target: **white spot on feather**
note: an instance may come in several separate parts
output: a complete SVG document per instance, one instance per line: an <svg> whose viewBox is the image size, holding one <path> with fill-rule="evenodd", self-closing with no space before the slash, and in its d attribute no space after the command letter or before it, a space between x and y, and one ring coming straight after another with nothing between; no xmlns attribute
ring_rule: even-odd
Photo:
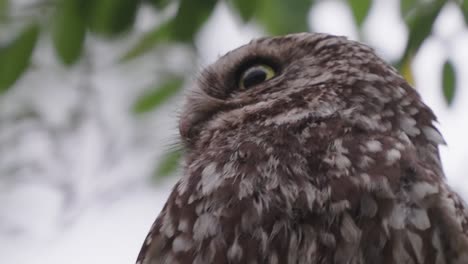
<svg viewBox="0 0 468 264"><path fill-rule="evenodd" d="M222 175L225 179L226 178L234 177L237 173L236 172L236 168L234 166L233 162L228 162L223 166Z"/></svg>
<svg viewBox="0 0 468 264"><path fill-rule="evenodd" d="M342 155L337 155L335 159L335 164L337 168L341 170L344 169L349 168L347 167L351 166L351 162L346 156Z"/></svg>
<svg viewBox="0 0 468 264"><path fill-rule="evenodd" d="M401 131L398 135L398 137L402 142L406 144L410 144L412 143L407 134L402 132Z"/></svg>
<svg viewBox="0 0 468 264"><path fill-rule="evenodd" d="M219 224L217 219L214 216L207 213L203 213L205 214L200 215L196 221L193 228L193 237L194 239L199 241L204 239L205 238L210 237L216 234L219 228Z"/></svg>
<svg viewBox="0 0 468 264"><path fill-rule="evenodd" d="M166 237L171 238L174 234L174 227L172 223L172 219L173 220L170 216L168 212L166 212L163 217L162 220L162 224L160 230L160 232L166 235Z"/></svg>
<svg viewBox="0 0 468 264"><path fill-rule="evenodd" d="M187 219L183 218L181 218L179 222L178 229L180 231L184 232L188 232L189 230L189 223Z"/></svg>
<svg viewBox="0 0 468 264"><path fill-rule="evenodd" d="M343 146L342 139L336 139L331 145L330 152L330 156L326 157L323 161L335 167L340 170L344 170L351 166L351 162L347 156L343 155L349 152L348 149Z"/></svg>
<svg viewBox="0 0 468 264"><path fill-rule="evenodd" d="M311 184L306 184L303 188L303 192L306 198L308 209L312 209L317 196L317 191L315 187Z"/></svg>
<svg viewBox="0 0 468 264"><path fill-rule="evenodd" d="M222 184L223 180L220 173L216 172L216 168L217 164L213 162L211 162L204 168L201 174L201 183L202 193L205 194L209 194L211 193Z"/></svg>
<svg viewBox="0 0 468 264"><path fill-rule="evenodd" d="M364 155L363 155L358 163L358 167L362 169L366 169L372 164L376 161L375 160L368 156Z"/></svg>
<svg viewBox="0 0 468 264"><path fill-rule="evenodd" d="M386 156L387 164L390 165L396 162L397 161L401 158L401 154L399 150L395 149L389 149L391 150L387 151Z"/></svg>
<svg viewBox="0 0 468 264"><path fill-rule="evenodd" d="M242 247L239 245L237 237L233 243L229 249L228 248L227 256L231 263L232 262L238 262L241 260L243 253Z"/></svg>
<svg viewBox="0 0 468 264"><path fill-rule="evenodd" d="M287 112L279 114L271 118L266 120L265 123L267 126L272 124L281 125L285 124L294 123L300 120L308 117L312 115L312 113L307 109L301 109L295 108Z"/></svg>
<svg viewBox="0 0 468 264"><path fill-rule="evenodd" d="M433 128L428 126L426 126L422 128L423 133L429 141L430 141L436 144L446 145L446 143L443 137L440 133L440 132Z"/></svg>
<svg viewBox="0 0 468 264"><path fill-rule="evenodd" d="M150 245L152 241L152 235L151 234L149 235L148 236L146 239L145 243L146 245Z"/></svg>
<svg viewBox="0 0 468 264"><path fill-rule="evenodd" d="M185 236L183 235L178 235L174 240L172 246L174 252L185 252L191 249L193 243L192 242L192 241Z"/></svg>
<svg viewBox="0 0 468 264"><path fill-rule="evenodd" d="M254 187L251 179L247 178L245 178L240 181L239 186L238 199L240 200L253 194L254 190Z"/></svg>
<svg viewBox="0 0 468 264"><path fill-rule="evenodd" d="M395 229L402 229L405 227L406 209L403 205L399 204L397 204L393 209L388 219L388 224Z"/></svg>
<svg viewBox="0 0 468 264"><path fill-rule="evenodd" d="M437 186L429 183L427 182L419 182L414 184L412 190L412 194L414 197L416 201L420 200L424 198L429 195L435 194L439 192L439 190Z"/></svg>
<svg viewBox="0 0 468 264"><path fill-rule="evenodd" d="M341 225L340 231L342 236L344 240L350 243L358 243L361 237L361 231L354 221L348 214L344 214Z"/></svg>
<svg viewBox="0 0 468 264"><path fill-rule="evenodd" d="M343 213L346 209L350 208L350 202L347 200L340 200L342 201L335 202L330 205L330 212L333 214L339 214Z"/></svg>
<svg viewBox="0 0 468 264"><path fill-rule="evenodd" d="M277 254L274 250L273 252L270 253L269 262L271 264L278 264L279 262Z"/></svg>
<svg viewBox="0 0 468 264"><path fill-rule="evenodd" d="M426 210L420 209L413 209L411 212L410 219L411 223L418 229L421 230L425 230L431 226L430 221L427 214Z"/></svg>
<svg viewBox="0 0 468 264"><path fill-rule="evenodd" d="M376 140L371 140L367 142L366 141L366 146L369 152L378 152L382 150L382 146L381 142L380 142Z"/></svg>
<svg viewBox="0 0 468 264"><path fill-rule="evenodd" d="M288 263L298 263L298 259L297 248L299 247L298 242L298 237L296 232L292 231L289 236L289 246L288 255L287 259Z"/></svg>
<svg viewBox="0 0 468 264"><path fill-rule="evenodd" d="M406 90L400 86L398 88L393 90L393 91L395 98L399 99L403 97L406 93Z"/></svg>
<svg viewBox="0 0 468 264"><path fill-rule="evenodd" d="M257 228L254 232L254 237L260 240L260 252L263 254L267 253L267 248L269 240L268 235L261 227L259 228Z"/></svg>
<svg viewBox="0 0 468 264"><path fill-rule="evenodd" d="M420 130L416 126L417 123L416 120L410 117L402 117L400 120L400 124L401 128L404 132L410 136L416 136L420 134Z"/></svg>
<svg viewBox="0 0 468 264"><path fill-rule="evenodd" d="M189 177L183 177L179 182L178 187L177 185L177 190L180 195L184 194L185 192L188 188Z"/></svg>
<svg viewBox="0 0 468 264"><path fill-rule="evenodd" d="M369 184L370 191L374 192L378 197L389 198L394 198L395 196L389 183L387 178L381 178L371 180Z"/></svg>

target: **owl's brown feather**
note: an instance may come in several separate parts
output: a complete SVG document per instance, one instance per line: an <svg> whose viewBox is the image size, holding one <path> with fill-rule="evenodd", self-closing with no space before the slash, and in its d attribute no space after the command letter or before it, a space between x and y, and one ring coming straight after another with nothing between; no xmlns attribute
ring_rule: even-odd
<svg viewBox="0 0 468 264"><path fill-rule="evenodd" d="M465 204L447 185L440 163L437 145L445 143L434 125L435 116L405 80L367 46L344 38L322 34L303 33L280 37L259 39L227 54L203 72L188 99L180 123L181 136L186 149L184 160L184 176L177 184L147 237L137 261L142 264L187 263L302 263L393 264L400 263L429 264L468 263L468 212ZM239 70L257 62L273 64L277 72L275 77L244 90L239 89Z"/></svg>

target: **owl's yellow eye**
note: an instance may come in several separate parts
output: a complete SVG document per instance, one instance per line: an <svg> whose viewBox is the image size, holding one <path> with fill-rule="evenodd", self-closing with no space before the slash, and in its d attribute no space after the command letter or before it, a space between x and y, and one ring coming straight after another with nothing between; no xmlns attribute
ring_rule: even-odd
<svg viewBox="0 0 468 264"><path fill-rule="evenodd" d="M273 78L276 74L275 70L271 67L265 64L257 64L250 67L244 71L241 75L239 83L239 87L242 89L247 89L251 87Z"/></svg>

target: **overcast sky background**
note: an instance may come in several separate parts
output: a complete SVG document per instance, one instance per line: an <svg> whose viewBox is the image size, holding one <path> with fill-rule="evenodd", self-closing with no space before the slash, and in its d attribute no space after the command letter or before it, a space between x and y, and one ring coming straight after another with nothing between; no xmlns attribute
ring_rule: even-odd
<svg viewBox="0 0 468 264"><path fill-rule="evenodd" d="M27 131L13 147L2 151L9 156L2 156L3 162L37 162L43 165L42 170L22 170L19 184L0 181L0 263L66 263L70 264L95 263L133 263L148 230L164 203L177 177L162 180L154 184L149 184L148 177L155 159L171 146L177 134L177 111L181 104L180 95L155 113L136 120L128 112L129 107L140 91L129 87L143 87L152 81L149 77L160 63L166 63L163 59L156 57L122 66L113 66L113 62L129 44L130 38L113 45L97 40L87 40L92 46L94 61L89 83L82 83L83 77L89 74L83 66L67 71L60 68L47 41L43 41L33 56L44 67L28 74L18 83L13 92L0 99L0 119L17 114L25 104L38 111L45 123L57 128L66 123L70 112L78 104L84 104L80 126L52 140L44 131L27 122L12 128L0 127L0 140L5 140L21 131ZM468 64L468 32L464 26L463 17L455 6L447 6L435 23L434 34L422 47L413 64L416 87L427 104L434 110L440 121L439 127L449 145L441 149L442 160L450 184L468 199L468 116ZM254 25L243 25L238 17L232 15L226 5L220 4L198 36L197 43L200 53L197 64L201 66L211 63L226 52L262 35L262 30ZM365 24L364 37L387 61L397 58L403 51L407 33L404 23L400 20L397 1L377 0ZM339 1L330 0L321 2L309 15L315 31L343 35L357 40L357 33L349 10ZM458 90L452 107L446 107L440 87L442 65L449 56L457 66ZM138 18L137 31L144 32L157 18L150 8L143 8ZM188 58L183 49L168 56L176 67L181 67ZM93 87L85 91L69 88L75 86ZM63 188L72 190L69 196L62 196ZM27 0L14 2L19 5ZM30 125L33 129L23 130Z"/></svg>

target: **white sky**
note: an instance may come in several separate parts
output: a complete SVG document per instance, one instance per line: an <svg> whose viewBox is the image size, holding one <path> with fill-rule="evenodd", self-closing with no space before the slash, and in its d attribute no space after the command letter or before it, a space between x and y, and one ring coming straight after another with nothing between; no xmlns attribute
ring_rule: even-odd
<svg viewBox="0 0 468 264"><path fill-rule="evenodd" d="M125 195L105 204L84 203L74 216L76 220L68 224L56 220L61 211L62 198L48 186L40 183L16 187L5 196L0 196L3 211L10 212L10 219L4 220L21 225L33 225L32 234L15 239L0 236L0 263L24 264L29 263L80 263L133 263L148 229L164 203L176 179L169 179L153 189L141 179L141 183ZM467 167L468 147L468 118L464 116L468 111L468 91L460 86L468 84L468 33L463 27L463 17L453 5L444 9L435 26L435 36L424 45L413 63L416 85L426 103L435 111L440 121L440 127L449 145L441 150L443 163L451 184L468 197L468 184L464 172ZM100 155L104 153L98 146L105 138L96 131L94 122L78 132L76 140L69 143L71 148L81 147L69 154L82 157L71 169L71 175L89 175L76 182L85 190L96 187L96 174L108 173L97 184L107 184L115 175L144 174L143 163L150 161L154 153L141 155L130 153L138 158L122 157L125 162L113 171L99 170ZM239 18L231 15L225 5L219 5L212 18L199 35L197 43L200 49L200 64L205 65L215 61L219 56L230 50L248 42L251 38L261 36L262 30L251 25L242 25ZM399 18L396 1L377 0L365 25L364 37L386 59L396 59L403 51L407 30ZM129 131L123 128L133 125L130 121L114 113L125 112L129 94L124 90L132 82L121 77L129 74L133 76L148 74L108 69L94 81L104 87L115 86L115 94L109 95L111 103L103 105L104 118L113 118L111 130L122 132L122 138L126 138ZM344 35L356 40L357 33L352 23L351 14L340 1L331 0L322 2L310 14L310 19L315 26L315 31ZM440 88L440 68L446 57L450 57L458 67L459 87L453 107L447 108L442 98ZM156 138L158 151L164 148L176 132L176 115L172 113L175 105L157 113L158 127L147 126L148 130L160 132L149 135ZM156 18L145 9L138 23L143 28ZM51 109L49 115L53 122L61 122L61 112ZM50 92L46 96L56 96L55 102L68 106L62 95ZM103 56L105 61L108 46L98 43ZM74 81L64 77L57 85ZM17 210L26 210L28 214L18 214ZM85 191L81 195L86 198L91 192ZM114 47L112 53L122 48ZM171 129L160 130L168 125ZM109 92L103 88L102 93Z"/></svg>

